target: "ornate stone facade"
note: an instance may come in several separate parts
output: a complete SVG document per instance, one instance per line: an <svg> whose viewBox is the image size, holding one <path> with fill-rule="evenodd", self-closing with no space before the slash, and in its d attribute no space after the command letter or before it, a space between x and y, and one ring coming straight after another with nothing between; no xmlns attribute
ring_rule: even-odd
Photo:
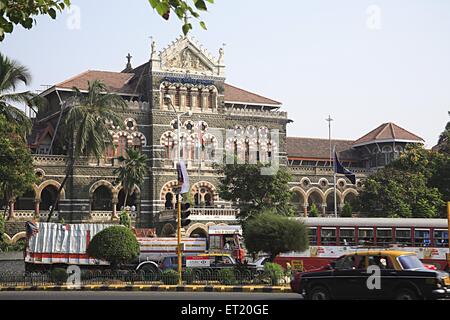
<svg viewBox="0 0 450 320"><path fill-rule="evenodd" d="M121 72L88 71L52 87L41 94L49 100L49 109L38 114L29 140L39 181L32 190L16 201L15 208L11 208L11 220L45 219L66 172L66 153L61 142L61 128L59 124L61 106L69 108L74 86L85 92L89 80L102 80L111 91L121 95L128 103L128 108L120 112L124 122L124 128L109 127L114 141L101 160L81 158L77 161L72 174L62 192L55 217L68 222L90 222L111 221L124 206L132 207L130 214L137 227L157 227L159 234L162 229L171 230L166 224L174 224L173 209L177 201L173 189L176 183L176 164L178 148L187 165L191 184L192 224L186 227L186 235L203 234L209 225L237 223L236 212L231 203L221 200L217 191L219 174L212 164L225 156L241 163L251 162L278 163L289 166L294 178L290 185L294 193L293 202L300 216L307 214L313 201L325 215L330 211L333 194L333 175L325 144L306 139L286 137L286 126L290 122L285 111L279 111L281 103L235 87L225 83L224 48L219 49L219 58L215 58L191 38L181 37L158 53L156 43L152 41L149 61L135 68L131 66L130 55L125 69ZM379 146L382 154L387 154L390 146L393 155L408 142L396 137L390 140L383 136L360 138L356 147L349 142L335 141L341 158L358 176L358 184L352 185L342 177L337 181L339 206L358 194L363 185L363 179L377 167L373 165L373 146ZM121 185L116 183L113 171L119 166L118 157L124 155L126 146L141 149L148 157L148 171L143 185L124 203L124 194ZM179 113L192 113L182 116L179 125L174 109ZM180 137L176 136L178 125L181 131Z"/></svg>

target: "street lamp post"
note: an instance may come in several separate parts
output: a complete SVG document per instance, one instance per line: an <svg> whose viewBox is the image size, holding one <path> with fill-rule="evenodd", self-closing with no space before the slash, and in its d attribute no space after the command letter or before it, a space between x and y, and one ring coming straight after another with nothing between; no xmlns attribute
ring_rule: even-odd
<svg viewBox="0 0 450 320"><path fill-rule="evenodd" d="M181 285L182 283L182 259L181 236L181 194L182 193L178 192L177 197L177 246L178 268L178 284ZM181 130L180 131L181 124L181 116L188 115L186 116L191 116L193 112L189 111L184 113L178 113L173 104L171 96L167 94L164 97L164 102L170 105L176 114L177 118L177 146L178 144L177 151L177 163L180 164L181 142L181 136L180 138Z"/></svg>

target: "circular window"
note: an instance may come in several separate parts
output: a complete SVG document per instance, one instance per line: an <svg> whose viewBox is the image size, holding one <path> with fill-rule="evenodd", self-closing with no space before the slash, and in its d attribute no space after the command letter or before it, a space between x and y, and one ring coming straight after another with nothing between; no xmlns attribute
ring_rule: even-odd
<svg viewBox="0 0 450 320"><path fill-rule="evenodd" d="M327 187L328 185L328 181L325 179L321 179L319 183L321 187Z"/></svg>
<svg viewBox="0 0 450 320"><path fill-rule="evenodd" d="M171 127L174 129L178 129L178 123L176 119L174 119L171 123Z"/></svg>
<svg viewBox="0 0 450 320"><path fill-rule="evenodd" d="M131 129L134 125L133 121L128 121L127 123L127 127Z"/></svg>
<svg viewBox="0 0 450 320"><path fill-rule="evenodd" d="M193 124L191 123L187 123L186 126L187 131L188 130L192 130L193 128Z"/></svg>
<svg viewBox="0 0 450 320"><path fill-rule="evenodd" d="M41 180L42 179L44 178L45 174L45 172L41 169L37 169L35 172L35 174L36 178Z"/></svg>
<svg viewBox="0 0 450 320"><path fill-rule="evenodd" d="M341 180L342 181L339 181L338 185L340 185L338 186L342 188L345 187L345 182Z"/></svg>
<svg viewBox="0 0 450 320"><path fill-rule="evenodd" d="M302 181L302 185L305 187L308 187L310 184L310 180L308 178L304 178Z"/></svg>

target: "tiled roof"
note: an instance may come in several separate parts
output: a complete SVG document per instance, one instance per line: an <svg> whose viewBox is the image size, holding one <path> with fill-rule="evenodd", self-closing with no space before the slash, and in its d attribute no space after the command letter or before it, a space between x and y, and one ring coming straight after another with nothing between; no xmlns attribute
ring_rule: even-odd
<svg viewBox="0 0 450 320"><path fill-rule="evenodd" d="M56 85L56 87L70 89L76 87L82 90L87 90L88 86L88 81L99 80L105 83L110 91L120 93L136 93L136 90L142 80L142 75L147 69L148 63L139 66L127 73L103 71L89 70ZM236 87L231 85L225 84L224 89L225 101L227 102L244 103L262 105L277 105L281 106L280 102L259 95Z"/></svg>
<svg viewBox="0 0 450 320"><path fill-rule="evenodd" d="M288 158L318 159L324 159L328 160L330 157L330 143L328 139L307 138L301 137L287 137L287 152ZM332 146L336 145L336 150L341 161L360 161L361 159L357 150L351 149L354 141L348 140L331 140Z"/></svg>
<svg viewBox="0 0 450 320"><path fill-rule="evenodd" d="M225 102L239 102L252 104L265 105L281 105L281 103L279 102L242 89L236 87L225 83L224 89L225 93Z"/></svg>
<svg viewBox="0 0 450 320"><path fill-rule="evenodd" d="M410 142L412 141L421 142L425 140L416 135L404 129L393 123L384 123L378 127L354 142L354 146L367 144L375 142L386 141L406 141Z"/></svg>
<svg viewBox="0 0 450 320"><path fill-rule="evenodd" d="M89 70L56 85L59 88L63 88L72 89L74 86L81 90L88 90L88 81L99 80L105 83L109 90L114 92L123 93L129 93L124 88L129 80L134 77L134 73L124 73L104 71Z"/></svg>

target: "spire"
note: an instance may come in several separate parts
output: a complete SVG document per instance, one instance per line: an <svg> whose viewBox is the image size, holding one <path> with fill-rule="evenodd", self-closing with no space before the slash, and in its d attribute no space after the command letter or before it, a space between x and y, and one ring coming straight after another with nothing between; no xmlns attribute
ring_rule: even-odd
<svg viewBox="0 0 450 320"><path fill-rule="evenodd" d="M133 69L131 63L131 59L132 57L130 53L128 53L127 57L126 55L127 62L126 67L124 71L124 72L128 72L132 70Z"/></svg>

